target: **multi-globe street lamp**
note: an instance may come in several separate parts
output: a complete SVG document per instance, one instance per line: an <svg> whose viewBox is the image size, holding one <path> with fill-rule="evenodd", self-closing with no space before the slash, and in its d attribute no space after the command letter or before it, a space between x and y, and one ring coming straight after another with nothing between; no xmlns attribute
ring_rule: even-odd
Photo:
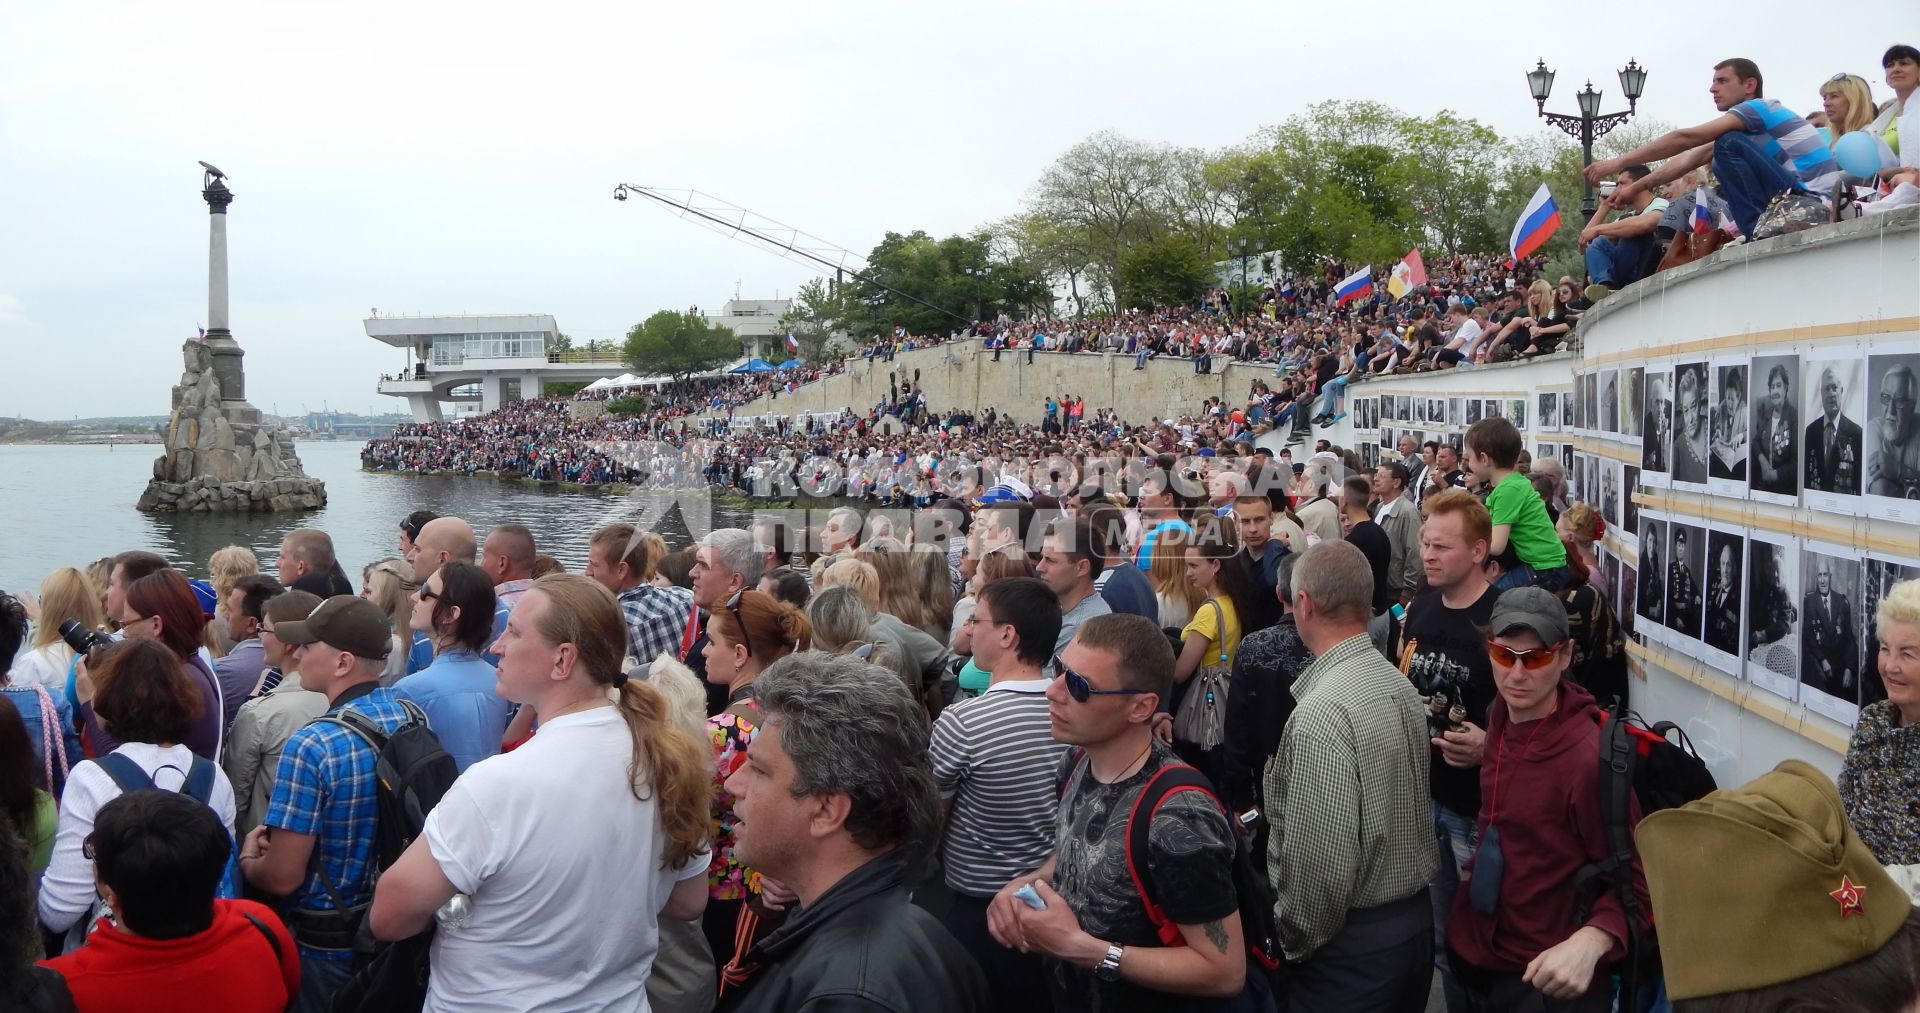
<svg viewBox="0 0 1920 1013"><path fill-rule="evenodd" d="M1638 99L1643 93L1647 71L1632 60L1618 72L1618 78L1629 103L1628 111L1601 114L1599 110L1603 93L1593 88L1590 80L1575 96L1581 113L1577 116L1547 112L1543 105L1551 93L1555 72L1547 68L1542 58L1527 76L1530 92L1536 102L1539 115L1582 143L1582 170L1593 162L1592 142L1624 123L1635 113ZM1582 212L1590 218L1596 207L1591 181L1583 181Z"/></svg>

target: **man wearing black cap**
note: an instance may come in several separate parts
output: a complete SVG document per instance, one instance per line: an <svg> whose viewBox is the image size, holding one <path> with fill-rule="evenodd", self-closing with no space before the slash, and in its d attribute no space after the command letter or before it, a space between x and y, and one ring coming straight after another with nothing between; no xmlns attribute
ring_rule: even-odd
<svg viewBox="0 0 1920 1013"><path fill-rule="evenodd" d="M274 635L291 649L302 688L327 696L327 714L295 732L286 742L263 823L247 835L239 866L252 887L286 899L287 922L298 944L302 978L294 1011L324 1011L353 970L353 937L372 897L376 811L376 747L340 719L349 712L389 736L421 715L378 684L392 640L387 618L373 602L347 594L326 599L306 620L276 623Z"/></svg>
<svg viewBox="0 0 1920 1013"><path fill-rule="evenodd" d="M1499 696L1490 709L1480 778L1482 799L1476 834L1478 844L1452 906L1446 934L1450 967L1478 1010L1550 1009L1572 1013L1603 1013L1612 1006L1606 967L1627 957L1629 918L1646 934L1645 913L1650 909L1637 859L1630 872L1639 910L1625 911L1615 890L1583 890L1575 878L1581 867L1611 854L1596 786L1600 711L1587 690L1564 678L1573 652L1565 606L1553 593L1531 586L1504 591L1494 605L1487 647ZM1630 822L1638 822L1638 802L1629 796Z"/></svg>

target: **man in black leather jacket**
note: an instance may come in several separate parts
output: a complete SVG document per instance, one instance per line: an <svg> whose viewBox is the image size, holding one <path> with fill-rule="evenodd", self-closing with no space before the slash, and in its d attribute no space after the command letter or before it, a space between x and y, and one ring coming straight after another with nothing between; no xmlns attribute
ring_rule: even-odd
<svg viewBox="0 0 1920 1013"><path fill-rule="evenodd" d="M781 928L757 943L747 956L744 990L728 987L719 1008L744 1013L810 1008L923 1013L985 1013L990 1007L985 980L976 962L931 914L909 903L909 875L937 832L939 798L930 765L926 716L896 674L853 658L806 652L783 658L757 678L755 703L763 718L746 761L728 778L727 787L738 799L736 852L743 865L782 882L799 895L800 903Z"/></svg>

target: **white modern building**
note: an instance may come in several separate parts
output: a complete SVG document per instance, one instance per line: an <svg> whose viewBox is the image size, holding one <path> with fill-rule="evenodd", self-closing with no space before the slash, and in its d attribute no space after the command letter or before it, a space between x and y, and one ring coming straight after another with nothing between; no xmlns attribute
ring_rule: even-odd
<svg viewBox="0 0 1920 1013"><path fill-rule="evenodd" d="M620 352L550 351L559 334L553 315L543 314L456 315L446 316L377 314L364 320L367 335L402 350L401 371L380 377L378 392L404 398L415 421L439 421L462 410L491 411L511 401L540 396L546 382L593 381L622 370Z"/></svg>
<svg viewBox="0 0 1920 1013"><path fill-rule="evenodd" d="M725 302L719 314L705 316L708 324L728 327L741 339L743 356L761 358L776 364L792 357L784 344L785 334L777 324L793 302L788 299L734 299Z"/></svg>

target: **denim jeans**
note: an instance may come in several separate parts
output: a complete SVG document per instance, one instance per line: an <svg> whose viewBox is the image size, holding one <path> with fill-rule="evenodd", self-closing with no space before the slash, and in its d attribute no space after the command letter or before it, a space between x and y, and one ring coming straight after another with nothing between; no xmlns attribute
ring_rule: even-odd
<svg viewBox="0 0 1920 1013"><path fill-rule="evenodd" d="M1619 239L1602 236L1589 243L1585 253L1586 269L1593 283L1616 289L1623 287L1641 279L1644 262L1654 242L1653 233Z"/></svg>
<svg viewBox="0 0 1920 1013"><path fill-rule="evenodd" d="M302 950L300 956L301 978L298 994L290 1013L328 1013L335 995L352 977L353 963L352 959L339 960L319 959Z"/></svg>
<svg viewBox="0 0 1920 1013"><path fill-rule="evenodd" d="M1457 813L1434 801L1429 801L1440 858L1439 867L1429 891L1432 902L1435 939L1434 956L1435 969L1439 972L1449 1013L1466 1013L1470 1010L1466 993L1454 978L1446 960L1445 930L1464 866L1471 856L1476 845L1477 817Z"/></svg>
<svg viewBox="0 0 1920 1013"><path fill-rule="evenodd" d="M1135 355L1135 370L1143 370L1148 358L1148 349L1142 346Z"/></svg>
<svg viewBox="0 0 1920 1013"><path fill-rule="evenodd" d="M1751 236L1761 213L1772 199L1781 193L1799 186L1797 179L1739 131L1728 131L1715 140L1712 161L1713 174L1719 179L1721 193L1728 203L1730 214L1744 235Z"/></svg>
<svg viewBox="0 0 1920 1013"><path fill-rule="evenodd" d="M1555 593L1564 588L1567 577L1567 569L1565 565L1548 570L1537 570L1525 564L1521 564L1505 572L1493 585L1495 590L1501 592L1515 588L1527 586L1536 586Z"/></svg>
<svg viewBox="0 0 1920 1013"><path fill-rule="evenodd" d="M1325 387L1320 415L1336 415L1339 394L1346 386L1346 378L1342 376L1329 381Z"/></svg>

